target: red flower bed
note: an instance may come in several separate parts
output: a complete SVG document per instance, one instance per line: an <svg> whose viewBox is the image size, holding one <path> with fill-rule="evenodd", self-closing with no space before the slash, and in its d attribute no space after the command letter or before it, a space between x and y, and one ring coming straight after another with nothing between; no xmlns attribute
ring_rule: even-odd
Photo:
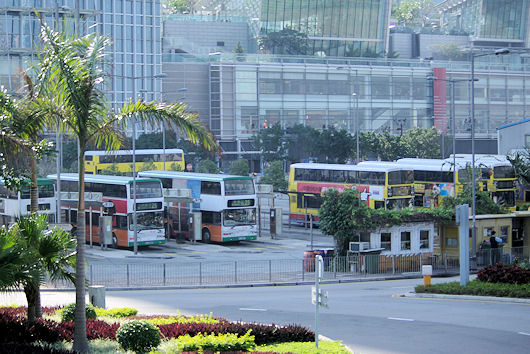
<svg viewBox="0 0 530 354"><path fill-rule="evenodd" d="M478 271L477 275L477 279L481 281L487 282L498 283L521 284L525 284L530 283L530 270L525 269L520 267L516 265L510 266L504 266L501 262L496 265L491 265Z"/></svg>

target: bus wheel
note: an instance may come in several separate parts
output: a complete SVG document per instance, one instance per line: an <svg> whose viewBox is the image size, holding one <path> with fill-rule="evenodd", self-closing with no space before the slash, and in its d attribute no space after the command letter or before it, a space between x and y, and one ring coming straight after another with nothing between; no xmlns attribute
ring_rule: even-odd
<svg viewBox="0 0 530 354"><path fill-rule="evenodd" d="M118 241L116 236L113 232L112 239L112 243L111 247L116 249L118 247L117 243Z"/></svg>
<svg viewBox="0 0 530 354"><path fill-rule="evenodd" d="M208 229L204 229L202 233L202 239L203 243L209 243L211 239L211 235L209 230Z"/></svg>

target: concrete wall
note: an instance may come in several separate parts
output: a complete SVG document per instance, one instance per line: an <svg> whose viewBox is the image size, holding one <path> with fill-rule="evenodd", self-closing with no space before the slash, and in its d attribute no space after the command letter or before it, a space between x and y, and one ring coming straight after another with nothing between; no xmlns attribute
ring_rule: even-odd
<svg viewBox="0 0 530 354"><path fill-rule="evenodd" d="M162 42L163 53L172 53L176 50L182 50L186 52L197 54L207 54L213 52L232 52L239 41L246 54L248 51L249 40L247 23L243 22L207 22L185 21L171 21L169 20L164 22L163 27L163 44ZM218 42L223 42L225 45L218 45Z"/></svg>
<svg viewBox="0 0 530 354"><path fill-rule="evenodd" d="M209 104L210 100L209 93L209 63L185 62L164 62L162 72L168 75L162 81L162 98L164 102L171 103L179 101L186 103L191 111L198 113L201 120L208 124L209 122Z"/></svg>
<svg viewBox="0 0 530 354"><path fill-rule="evenodd" d="M518 124L498 130L498 140L499 154L505 155L509 153L512 149L521 149L525 148L525 136L530 135L530 121L529 121Z"/></svg>
<svg viewBox="0 0 530 354"><path fill-rule="evenodd" d="M454 43L461 47L469 47L469 40L467 36L460 36L442 35L424 34L420 34L420 57L426 58L429 57L433 57L433 53L432 46L435 45L449 43Z"/></svg>
<svg viewBox="0 0 530 354"><path fill-rule="evenodd" d="M382 228L370 234L370 248L381 248L381 233L391 233L391 251L382 251L381 255L390 255L426 253L433 253L433 245L435 229L433 222L421 222L417 223L409 223L388 228ZM411 232L411 250L401 250L401 232ZM420 249L420 230L429 230L429 247L427 248Z"/></svg>
<svg viewBox="0 0 530 354"><path fill-rule="evenodd" d="M399 59L409 59L413 58L412 44L412 40L413 34L409 33L390 33L390 52L394 52L399 54Z"/></svg>

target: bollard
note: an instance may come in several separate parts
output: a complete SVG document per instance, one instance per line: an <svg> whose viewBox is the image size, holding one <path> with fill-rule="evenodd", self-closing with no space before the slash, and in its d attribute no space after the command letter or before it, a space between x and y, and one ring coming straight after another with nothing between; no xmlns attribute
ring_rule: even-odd
<svg viewBox="0 0 530 354"><path fill-rule="evenodd" d="M89 286L88 289L90 303L95 307L101 308L105 308L105 286L99 285L95 285L93 286Z"/></svg>
<svg viewBox="0 0 530 354"><path fill-rule="evenodd" d="M425 265L423 266L422 267L422 273L424 280L424 286L426 287L431 285L432 267L432 265Z"/></svg>

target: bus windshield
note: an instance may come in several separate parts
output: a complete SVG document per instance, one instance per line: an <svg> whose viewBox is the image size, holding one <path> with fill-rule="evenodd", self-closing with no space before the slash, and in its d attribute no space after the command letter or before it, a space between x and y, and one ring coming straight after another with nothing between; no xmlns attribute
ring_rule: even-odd
<svg viewBox="0 0 530 354"><path fill-rule="evenodd" d="M137 219L138 231L152 229L158 229L163 228L163 211L158 211L156 212L137 213ZM133 214L129 214L129 229L134 230Z"/></svg>
<svg viewBox="0 0 530 354"><path fill-rule="evenodd" d="M494 178L515 178L515 172L513 167L511 166L497 166L499 167L494 167Z"/></svg>
<svg viewBox="0 0 530 354"><path fill-rule="evenodd" d="M140 181L136 183L137 195L137 199L148 198L157 198L162 197L162 188L160 183L155 181ZM131 183L131 191L133 192L133 186ZM134 197L134 193L131 193L133 198Z"/></svg>
<svg viewBox="0 0 530 354"><path fill-rule="evenodd" d="M223 225L226 226L251 225L256 224L256 213L255 209L251 208L252 209L231 209L223 211Z"/></svg>
<svg viewBox="0 0 530 354"><path fill-rule="evenodd" d="M408 184L409 184L413 183L413 179L414 175L413 175L412 171L393 171L388 173L388 181L389 185Z"/></svg>
<svg viewBox="0 0 530 354"><path fill-rule="evenodd" d="M242 195L247 195L254 194L254 185L252 179L235 179L231 180L225 180L225 196Z"/></svg>

